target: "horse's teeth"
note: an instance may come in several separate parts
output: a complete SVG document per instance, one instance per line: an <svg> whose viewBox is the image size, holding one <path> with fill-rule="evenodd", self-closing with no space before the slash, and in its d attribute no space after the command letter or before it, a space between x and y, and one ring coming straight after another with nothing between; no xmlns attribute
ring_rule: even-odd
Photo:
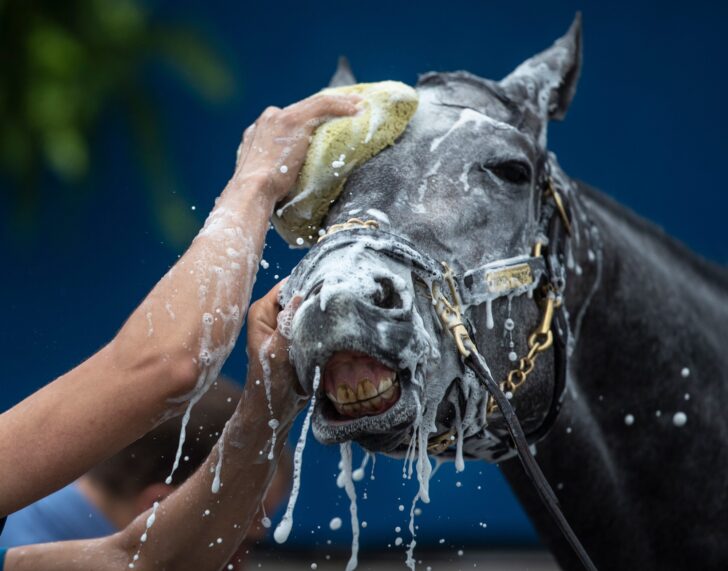
<svg viewBox="0 0 728 571"><path fill-rule="evenodd" d="M392 386L394 378L394 374L393 373L391 378L382 378L380 381L379 388L379 392L380 394L384 392Z"/></svg>
<svg viewBox="0 0 728 571"><path fill-rule="evenodd" d="M350 411L355 414L359 413L362 411L362 407L360 403L355 402L348 405L347 405Z"/></svg>
<svg viewBox="0 0 728 571"><path fill-rule="evenodd" d="M394 386L390 386L389 388L380 395L382 399L388 401L393 397L395 392L395 388Z"/></svg>
<svg viewBox="0 0 728 571"><path fill-rule="evenodd" d="M356 394L349 386L345 385L339 385L337 388L337 401L343 404L355 402L357 399Z"/></svg>
<svg viewBox="0 0 728 571"><path fill-rule="evenodd" d="M358 400L364 400L372 398L378 395L378 392L373 383L367 378L360 381L357 387L357 394Z"/></svg>

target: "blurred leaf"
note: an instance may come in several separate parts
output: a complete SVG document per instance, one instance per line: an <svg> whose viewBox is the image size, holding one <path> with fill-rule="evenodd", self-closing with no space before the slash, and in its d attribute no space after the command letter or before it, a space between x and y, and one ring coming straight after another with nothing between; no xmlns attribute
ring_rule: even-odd
<svg viewBox="0 0 728 571"><path fill-rule="evenodd" d="M51 22L42 21L33 26L27 40L27 47L29 60L39 73L66 77L77 75L84 60L84 49L78 40L61 27Z"/></svg>
<svg viewBox="0 0 728 571"><path fill-rule="evenodd" d="M165 62L176 71L179 76L195 91L208 101L219 102L229 97L233 92L235 83L231 73L219 55L192 29L179 27L162 29L154 39L152 45L164 58Z"/></svg>
<svg viewBox="0 0 728 571"><path fill-rule="evenodd" d="M173 247L177 248L186 246L194 236L201 226L200 223L192 213L190 205L188 201L178 195L167 192L162 196L157 196L157 200L155 200L157 219L161 227L163 234Z"/></svg>
<svg viewBox="0 0 728 571"><path fill-rule="evenodd" d="M62 179L71 182L79 180L87 171L89 163L88 148L85 140L80 133L72 128L62 128L55 130L50 130L45 133L44 144L44 152L52 171Z"/></svg>
<svg viewBox="0 0 728 571"><path fill-rule="evenodd" d="M123 44L132 41L142 33L146 25L147 15L138 2L131 0L117 0L110 2L106 0L92 0L93 12L98 22L99 27L109 41L113 43Z"/></svg>
<svg viewBox="0 0 728 571"><path fill-rule="evenodd" d="M94 160L90 139L102 114L110 110L131 116L139 161L145 175L149 206L164 236L176 246L186 243L199 226L182 194L153 103L153 91L143 80L145 68L153 63L162 63L191 89L208 102L220 102L231 94L235 84L233 75L219 53L194 29L177 25L161 25L152 20L142 0L0 0L0 169L16 183L1 190L16 207L11 220L17 225L33 219L35 210L43 200L43 190L36 187L41 171L51 172L63 183L62 188L70 196L76 195Z"/></svg>
<svg viewBox="0 0 728 571"><path fill-rule="evenodd" d="M150 203L162 233L174 248L178 248L188 244L200 227L200 223L192 213L190 204L181 194L181 189L174 171L168 167L166 146L158 118L159 114L152 104L138 92L131 91L128 95L131 123L136 143L137 154L144 170L149 193Z"/></svg>

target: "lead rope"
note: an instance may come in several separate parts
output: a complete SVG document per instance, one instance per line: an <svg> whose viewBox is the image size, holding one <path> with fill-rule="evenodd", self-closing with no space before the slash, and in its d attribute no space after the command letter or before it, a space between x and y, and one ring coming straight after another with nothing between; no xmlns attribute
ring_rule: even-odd
<svg viewBox="0 0 728 571"><path fill-rule="evenodd" d="M433 286L433 298L436 310L443 323L453 336L457 347L466 364L473 372L491 396L500 410L525 472L551 516L586 570L598 571L560 509L558 500L530 450L525 434L507 396L492 376L463 322L456 293L449 269L446 265L445 280L450 286L451 294L455 304L450 303L437 285ZM529 338L529 345L538 346L537 334L542 334L544 327L550 335L551 317L553 313L553 301L547 301L543 318L538 330L531 337L534 343ZM546 300L554 300L550 297Z"/></svg>
<svg viewBox="0 0 728 571"><path fill-rule="evenodd" d="M510 435L516 448L517 453L525 472L559 529L586 570L591 571L598 571L562 512L557 498L530 450L524 432L509 400L490 374L481 356L472 341L468 340L467 345L470 352L469 356L465 358L465 362L476 375L479 380L495 400L500 409Z"/></svg>

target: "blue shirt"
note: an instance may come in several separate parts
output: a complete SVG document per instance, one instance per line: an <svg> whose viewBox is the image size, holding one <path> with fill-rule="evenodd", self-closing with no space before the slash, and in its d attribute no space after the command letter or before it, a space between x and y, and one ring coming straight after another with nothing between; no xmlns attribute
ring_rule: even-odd
<svg viewBox="0 0 728 571"><path fill-rule="evenodd" d="M87 539L105 536L115 533L117 530L103 515L79 490L75 484L72 484L7 517L5 528L0 537L0 549L32 544L78 539ZM0 571L2 571L3 555L0 551Z"/></svg>
<svg viewBox="0 0 728 571"><path fill-rule="evenodd" d="M3 548L0 548L0 571L4 570L5 551L7 551ZM0 534L2 534L6 519L2 518L1 520L0 518Z"/></svg>

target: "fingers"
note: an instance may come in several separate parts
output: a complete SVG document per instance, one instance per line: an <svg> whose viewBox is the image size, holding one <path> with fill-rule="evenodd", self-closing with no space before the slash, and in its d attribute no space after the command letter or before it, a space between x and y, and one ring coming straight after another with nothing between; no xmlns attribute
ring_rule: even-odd
<svg viewBox="0 0 728 571"><path fill-rule="evenodd" d="M277 323L277 316L280 310L280 306L278 303L278 296L281 288L288 279L287 277L280 281L266 294L252 305L250 309L250 315L251 319L262 323L272 331L276 329Z"/></svg>
<svg viewBox="0 0 728 571"><path fill-rule="evenodd" d="M295 313L303 302L303 297L300 295L296 295L291 300L285 310L290 310L291 314L295 314Z"/></svg>
<svg viewBox="0 0 728 571"><path fill-rule="evenodd" d="M304 100L289 106L283 112L289 112L298 122L318 124L330 117L353 115L357 113L359 109L357 105L361 100L360 96L352 95L326 95L318 94Z"/></svg>

